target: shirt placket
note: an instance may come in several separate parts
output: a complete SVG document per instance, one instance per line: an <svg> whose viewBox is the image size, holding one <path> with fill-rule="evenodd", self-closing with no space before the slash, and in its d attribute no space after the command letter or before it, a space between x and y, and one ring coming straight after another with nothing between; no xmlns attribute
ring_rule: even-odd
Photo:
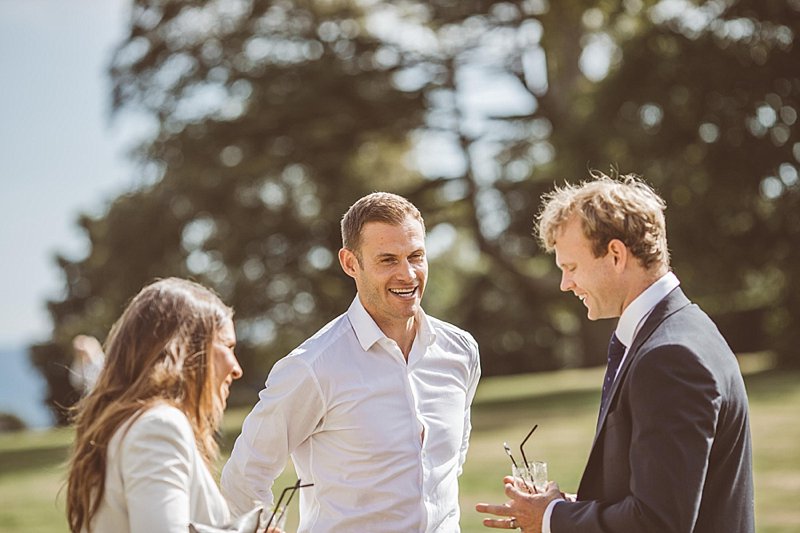
<svg viewBox="0 0 800 533"><path fill-rule="evenodd" d="M425 522L425 530L430 517L434 516L436 503L432 499L432 492L429 488L431 484L430 477L433 470L431 463L431 458L428 451L430 448L429 444L432 437L430 429L425 417L420 409L421 399L425 395L424 384L420 382L419 375L414 373L423 361L429 347L425 347L421 344L419 334L409 356L409 364L407 368L407 378L414 402L414 411L423 433L420 442L420 459L422 466L422 492Z"/></svg>
<svg viewBox="0 0 800 533"><path fill-rule="evenodd" d="M404 390L409 407L409 412L413 415L416 429L414 438L414 442L418 452L419 470L419 482L422 489L422 499L420 503L422 510L422 531L427 530L428 514L428 508L431 504L428 492L425 488L429 485L430 469L428 465L428 459L425 444L430 437L422 415L419 409L419 395L413 377L413 365L408 365L397 343L391 339L385 338L383 344L393 357L403 366L405 374Z"/></svg>

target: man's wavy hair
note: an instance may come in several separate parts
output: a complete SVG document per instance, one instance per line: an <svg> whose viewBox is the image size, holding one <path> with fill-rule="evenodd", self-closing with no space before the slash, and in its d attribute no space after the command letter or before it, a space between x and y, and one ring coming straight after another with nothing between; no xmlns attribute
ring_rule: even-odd
<svg viewBox="0 0 800 533"><path fill-rule="evenodd" d="M556 188L542 197L543 203L535 221L535 233L542 247L548 252L552 252L559 234L573 217L579 217L585 237L592 243L592 250L595 257L605 256L610 240L617 239L623 242L644 268L649 269L655 266L669 267L669 259L664 212L666 208L664 200L648 185L637 176L630 174L612 178L598 171L590 171L592 179L576 185L568 184Z"/></svg>
<svg viewBox="0 0 800 533"><path fill-rule="evenodd" d="M91 531L91 522L101 503L105 487L106 465L109 442L120 427L134 420L155 404L162 402L172 405L184 412L193 430L198 450L211 471L219 452L216 436L225 404L214 387L214 366L210 356L212 345L226 321L232 318L233 312L215 293L197 283L177 278L168 278L156 281L144 287L130 302L111 330L104 347L106 360L95 387L73 409L73 420L76 430L75 444L69 462L67 485L67 512L70 531Z"/></svg>

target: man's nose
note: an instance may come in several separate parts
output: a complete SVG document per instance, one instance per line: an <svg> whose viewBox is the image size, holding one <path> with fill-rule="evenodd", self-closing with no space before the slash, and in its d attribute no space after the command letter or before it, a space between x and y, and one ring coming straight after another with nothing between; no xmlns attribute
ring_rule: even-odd
<svg viewBox="0 0 800 533"><path fill-rule="evenodd" d="M416 279L417 275L416 269L414 267L408 260L404 260L400 262L399 271L398 275L401 279L406 280L412 280Z"/></svg>
<svg viewBox="0 0 800 533"><path fill-rule="evenodd" d="M574 284L568 272L562 271L560 286L560 290L563 292L567 292L573 288Z"/></svg>

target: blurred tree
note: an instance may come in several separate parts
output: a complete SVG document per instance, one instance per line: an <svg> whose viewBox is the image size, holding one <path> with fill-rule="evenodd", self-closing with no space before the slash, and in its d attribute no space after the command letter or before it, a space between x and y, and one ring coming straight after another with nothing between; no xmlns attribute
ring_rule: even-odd
<svg viewBox="0 0 800 533"><path fill-rule="evenodd" d="M800 314L800 285L797 275L800 264L800 135L796 121L800 104L800 2L782 0L743 0L692 4L680 1L684 9L674 10L675 2L662 2L647 13L648 30L622 44L620 66L597 87L593 109L583 134L575 137L574 151L582 150L591 161L610 160L641 173L659 189L668 201L668 220L674 268L691 293L716 317L736 350L774 349L783 365L799 366L800 330L795 326Z"/></svg>
<svg viewBox="0 0 800 533"><path fill-rule="evenodd" d="M574 173L576 156L572 139L584 129L583 121L591 109L594 86L584 71L585 53L594 31L584 22L587 16L633 20L640 15L611 4L589 9L580 1L458 2L444 0L422 3L425 7L407 17L430 29L438 46L419 51L421 71L430 75L424 89L429 109L424 136L446 146L455 165L421 170L443 186L438 191L443 201L460 205L447 215L479 259L459 267L459 280L463 287L452 307L461 311L460 323L474 334L482 347L485 374L532 371L603 362L606 356L596 347L605 345L611 325L606 323L588 324L583 317L585 311L579 302L558 295L558 273L553 269L552 258L537 252L537 244L531 236L533 214L538 210L538 198L563 176L585 176L585 167Z"/></svg>
<svg viewBox="0 0 800 533"><path fill-rule="evenodd" d="M67 281L64 300L48 304L55 327L51 343L33 347L33 360L49 380L51 402L64 422L58 405L68 405L77 397L65 382L69 342L76 333L88 333L103 339L127 300L152 278L173 275L191 277L214 288L237 310L238 352L246 371L245 381L259 389L269 367L314 330L345 309L354 293L351 282L339 269L335 253L339 245L339 219L348 206L362 194L378 188L404 189L416 179L400 162L407 145L406 132L421 121L423 104L419 91L399 89L393 81L398 54L365 31L363 17L355 2L226 1L200 2L138 0L133 3L130 36L117 50L111 67L117 109L135 109L157 118L158 132L137 154L145 180L141 188L116 200L99 219L81 218L92 247L88 257L76 261L58 258Z"/></svg>
<svg viewBox="0 0 800 533"><path fill-rule="evenodd" d="M513 117L518 108L500 105L507 117L483 119L477 131L470 131L473 107L456 102L474 92L474 83L463 78L499 74L518 86L522 80L523 56L537 37L536 15L549 13L545 7L489 1L466 3L368 3L366 12L358 2L134 2L130 36L117 52L112 67L115 107L138 110L157 119L158 133L138 151L144 186L118 199L102 218L80 220L91 242L91 254L82 260L58 259L68 281L65 299L49 304L55 326L53 342L34 348L34 359L49 379L52 403L70 404L76 396L65 382L71 354L64 348L77 332L103 337L128 298L153 276L188 275L214 287L237 308L242 360L250 380L260 382L272 362L344 307L353 287L339 271L334 254L339 244L338 219L351 201L369 190L388 188L408 196L425 212L432 235L445 244L436 258L426 308L471 330L485 348L486 374L548 368L583 362L574 334L580 330L569 312L545 303L558 285L539 281L544 261L530 257L535 245L530 236L530 202L547 183L541 180L529 194L516 191L516 208L525 220L521 236L506 231L504 211L491 204L497 189L521 184L531 166L517 166L512 179L491 177L491 154L510 140L547 158L548 121ZM408 171L402 160L414 145L423 157L462 167L464 171L446 176ZM456 156L442 157L429 139L437 130L456 141ZM511 87L525 96L520 107L530 113L536 103L525 88ZM573 65L577 59L575 46L551 64ZM552 19L569 26L552 32L572 31L576 20L560 13ZM567 88L577 66L552 79ZM506 122L499 135L491 131ZM572 13L579 3L567 2Z"/></svg>
<svg viewBox="0 0 800 533"><path fill-rule="evenodd" d="M141 188L116 200L104 217L80 220L91 242L91 254L81 260L58 259L67 281L64 300L49 303L55 328L52 343L34 347L34 360L49 379L52 403L72 401L64 370L71 358L65 347L77 332L103 337L126 300L154 276L187 275L216 288L235 308L246 382L260 383L272 363L345 307L354 289L337 265L338 220L349 204L367 191L387 189L406 195L421 208L428 224L432 269L425 309L470 330L481 343L485 375L599 363L610 323L587 323L581 303L558 294L558 274L550 257L538 252L530 231L540 195L558 181L583 179L590 168L613 166L643 174L666 196L675 269L691 293L726 324L741 349L764 348L757 335L762 328L787 363L800 361L791 349L798 339L791 322L800 316L800 291L793 273L798 264L798 164L800 153L796 127L798 91L797 0L741 1L631 0L588 4L578 0L375 2L351 1L249 0L202 2L135 0L129 37L116 53L112 67L115 107L143 112L157 121L158 130L136 155L144 177Z"/></svg>
<svg viewBox="0 0 800 533"><path fill-rule="evenodd" d="M715 316L736 351L775 349L783 365L800 365L796 349L800 335L793 326L800 314L800 291L794 274L800 264L800 186L798 182L799 144L796 125L800 84L800 51L796 45L800 20L800 5L795 1L730 1L725 2L631 1L587 6L580 2L488 2L483 13L469 12L477 3L462 4L461 20L451 2L429 2L440 8L441 35L455 34L439 64L445 81L427 95L437 97L432 109L450 111L449 120L435 120L436 128L446 124L462 153L465 168L457 178L470 205L460 227L470 229L491 279L480 280L466 325L489 349L490 356L510 363L490 370L527 370L533 357L540 359L538 368L600 361L593 352L606 332L600 324L586 325L581 306L554 296L557 274L549 259L530 251L532 242L525 240L542 191L551 188L554 181L584 179L588 168L610 165L642 174L662 191L670 206L668 215L675 268L689 290ZM511 75L534 99L532 110L506 103L506 115L489 117L482 132L463 101L470 70L483 69L481 80L496 86Z"/></svg>
<svg viewBox="0 0 800 533"><path fill-rule="evenodd" d="M0 412L0 434L8 432L22 430L26 428L25 424L20 418L15 415L7 413Z"/></svg>

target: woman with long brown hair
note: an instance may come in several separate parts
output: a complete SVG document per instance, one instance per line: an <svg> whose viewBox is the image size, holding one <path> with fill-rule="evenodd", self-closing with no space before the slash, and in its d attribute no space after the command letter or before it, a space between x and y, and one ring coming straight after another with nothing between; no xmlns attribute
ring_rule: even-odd
<svg viewBox="0 0 800 533"><path fill-rule="evenodd" d="M105 345L106 361L94 389L75 408L76 443L70 460L67 487L67 512L71 532L187 532L190 521L222 525L230 520L228 508L211 474L219 450L215 439L232 381L241 377L242 372L234 352L236 339L232 319L233 311L212 292L199 284L176 278L168 278L149 284L134 297L112 328Z"/></svg>

